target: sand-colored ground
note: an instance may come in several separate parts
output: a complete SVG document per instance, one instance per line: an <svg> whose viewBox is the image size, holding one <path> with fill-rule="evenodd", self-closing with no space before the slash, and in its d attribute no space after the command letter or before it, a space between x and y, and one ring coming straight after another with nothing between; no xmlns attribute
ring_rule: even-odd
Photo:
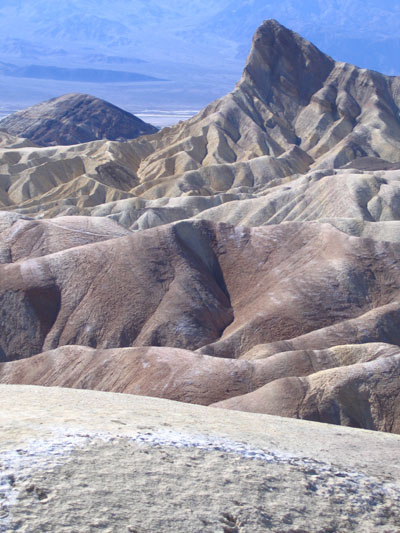
<svg viewBox="0 0 400 533"><path fill-rule="evenodd" d="M393 435L268 416L221 410L144 397L90 391L24 386L1 385L0 390L0 430L1 496L0 531L38 532L207 532L214 533L271 531L280 532L376 531L396 533L400 529L400 437Z"/></svg>

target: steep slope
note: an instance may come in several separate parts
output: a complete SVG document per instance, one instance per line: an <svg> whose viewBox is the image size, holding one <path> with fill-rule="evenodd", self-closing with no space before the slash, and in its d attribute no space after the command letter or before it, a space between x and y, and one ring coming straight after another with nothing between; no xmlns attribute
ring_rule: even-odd
<svg viewBox="0 0 400 533"><path fill-rule="evenodd" d="M154 153L143 161L138 175L145 182L216 164L246 161L263 155L278 156L297 146L315 161L314 167L336 167L344 165L360 156L381 157L390 161L397 161L400 140L399 101L400 78L386 76L342 63L336 63L307 41L274 21L266 21L256 32L242 78L233 92L209 106L196 117L157 136L153 139Z"/></svg>
<svg viewBox="0 0 400 533"><path fill-rule="evenodd" d="M11 134L29 139L40 146L69 145L87 142L102 139L117 140L121 141L135 138L141 135L157 133L157 128L144 122L137 117L105 101L86 94L68 94L33 106L25 110L19 111L0 120L0 128Z"/></svg>
<svg viewBox="0 0 400 533"><path fill-rule="evenodd" d="M3 244L4 265L0 265L1 307L1 345L3 361L27 357L68 344L77 344L101 348L114 348L132 346L171 346L193 350L200 349L203 354L227 358L257 359L288 350L325 349L338 344L376 342L399 344L399 244L348 236L329 224L295 223L250 229L202 222L183 222L126 235L110 222L109 235L96 235L94 222L91 231L75 237L73 223L82 229L83 223L72 217L70 225L63 219L47 222L17 221L4 231Z"/></svg>

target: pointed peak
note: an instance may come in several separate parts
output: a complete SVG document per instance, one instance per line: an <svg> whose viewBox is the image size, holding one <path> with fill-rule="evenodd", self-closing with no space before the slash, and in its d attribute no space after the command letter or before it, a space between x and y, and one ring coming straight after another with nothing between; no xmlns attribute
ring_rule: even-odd
<svg viewBox="0 0 400 533"><path fill-rule="evenodd" d="M274 19L270 19L263 22L254 34L251 50L239 86L256 89L261 98L266 97L273 91L277 91L291 98L295 97L306 101L314 92L316 87L321 85L333 68L335 63L333 59L323 53L310 42L303 38L295 32L282 25Z"/></svg>
<svg viewBox="0 0 400 533"><path fill-rule="evenodd" d="M288 31L292 31L287 28L281 24L275 19L267 19L262 22L257 31L264 30L262 29L276 30L280 30L282 29Z"/></svg>
<svg viewBox="0 0 400 533"><path fill-rule="evenodd" d="M258 43L261 39L279 42L280 41L294 41L299 46L309 46L316 48L314 45L294 31L284 26L274 19L269 19L263 21L256 31L253 38L253 46Z"/></svg>
<svg viewBox="0 0 400 533"><path fill-rule="evenodd" d="M301 66L309 66L310 61L319 62L328 62L333 63L332 59L321 51L309 41L301 36L297 33L287 28L274 19L270 19L264 21L255 32L252 42L252 46L247 63L251 62L253 56L256 51L260 52L266 60L286 59L290 64Z"/></svg>

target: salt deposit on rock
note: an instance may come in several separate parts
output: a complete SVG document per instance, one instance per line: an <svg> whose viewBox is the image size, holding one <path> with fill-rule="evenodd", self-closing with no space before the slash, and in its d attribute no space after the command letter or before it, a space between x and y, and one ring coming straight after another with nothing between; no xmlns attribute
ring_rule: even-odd
<svg viewBox="0 0 400 533"><path fill-rule="evenodd" d="M107 531L158 531L175 532L178 528L187 532L266 531L379 531L396 531L400 513L399 436L253 414L231 412L135 396L63 389L4 385L0 387L1 411L0 461L2 466L0 527L2 531L91 531L100 528Z"/></svg>

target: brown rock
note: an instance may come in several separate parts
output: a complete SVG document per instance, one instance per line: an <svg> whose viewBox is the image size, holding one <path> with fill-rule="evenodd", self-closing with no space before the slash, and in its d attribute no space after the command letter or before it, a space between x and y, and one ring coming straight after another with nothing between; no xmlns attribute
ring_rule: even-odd
<svg viewBox="0 0 400 533"><path fill-rule="evenodd" d="M212 357L180 349L165 347L138 347L134 348L96 349L80 346L65 346L25 359L0 364L0 383L67 387L150 396L205 405L235 397L239 403L253 391L263 390L265 384L280 383L281 378L309 376L321 370L384 358L389 358L400 351L398 347L384 344L367 344L335 347L327 350L289 352L279 353L259 361L244 361ZM258 408L264 408L261 401ZM287 413L282 407L281 414Z"/></svg>
<svg viewBox="0 0 400 533"><path fill-rule="evenodd" d="M400 394L400 352L390 357L347 367L323 371L306 378L285 378L269 384L249 394L213 404L217 407L284 416L374 430L387 431L400 434Z"/></svg>
<svg viewBox="0 0 400 533"><path fill-rule="evenodd" d="M357 327L359 332L365 326L375 333L354 339L349 342L398 342L397 287L400 275L397 259L400 245L351 237L326 224L290 224L250 229L204 223L181 222L115 239L106 240L11 264L1 265L2 335L0 345L7 359L20 358L68 344L78 344L103 348L146 345L171 346L193 350L200 348L204 354L238 359L256 345L293 339L328 327L333 328L332 343L288 344L286 349L322 348L345 343L349 332L348 321L366 315ZM389 319L378 329L374 316L386 305Z"/></svg>

